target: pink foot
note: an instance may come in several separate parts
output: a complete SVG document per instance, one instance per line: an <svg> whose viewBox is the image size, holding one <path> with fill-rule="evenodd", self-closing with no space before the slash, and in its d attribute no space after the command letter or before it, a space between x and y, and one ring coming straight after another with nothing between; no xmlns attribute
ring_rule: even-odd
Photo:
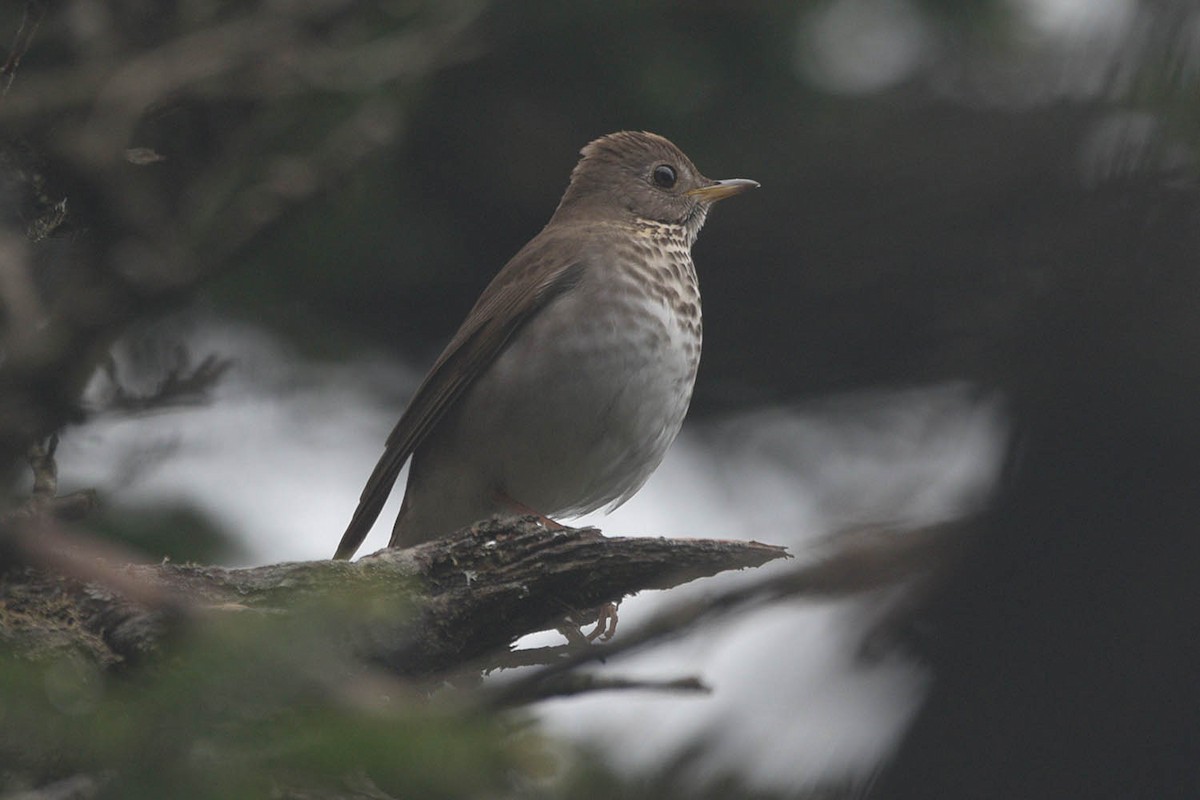
<svg viewBox="0 0 1200 800"><path fill-rule="evenodd" d="M615 635L619 619L617 611L618 607L615 603L609 602L599 607L597 611L596 628L586 636L587 641L592 642L598 637L603 641L609 641Z"/></svg>
<svg viewBox="0 0 1200 800"><path fill-rule="evenodd" d="M555 531L572 530L569 526L564 525L544 515L532 508L510 497L500 490L494 490L493 499L516 514L536 517L539 523L548 530Z"/></svg>

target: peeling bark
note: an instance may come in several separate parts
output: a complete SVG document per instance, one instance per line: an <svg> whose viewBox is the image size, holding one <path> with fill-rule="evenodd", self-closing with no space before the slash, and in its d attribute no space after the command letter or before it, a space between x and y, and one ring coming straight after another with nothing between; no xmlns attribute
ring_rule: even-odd
<svg viewBox="0 0 1200 800"><path fill-rule="evenodd" d="M199 565L131 565L115 568L123 583L68 578L34 566L11 571L0 580L0 629L5 637L37 647L72 645L91 653L99 663L112 667L134 664L156 650L177 619L222 612L281 613L330 598L363 598L416 608L416 613L383 618L368 614L349 635L364 658L410 678L429 678L471 666L487 667L489 655L504 654L520 636L557 626L570 614L649 589L665 589L726 570L758 566L788 556L784 548L752 542L703 539L609 538L594 529L548 531L529 517L487 521L450 537L403 550L383 550L351 563L340 561L295 562L239 570ZM145 589L130 600L129 580Z"/></svg>

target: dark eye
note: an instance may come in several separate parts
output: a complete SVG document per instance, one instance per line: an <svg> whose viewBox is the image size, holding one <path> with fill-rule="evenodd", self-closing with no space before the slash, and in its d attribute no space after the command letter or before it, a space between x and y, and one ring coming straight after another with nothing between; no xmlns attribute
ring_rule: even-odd
<svg viewBox="0 0 1200 800"><path fill-rule="evenodd" d="M655 167L652 175L654 183L661 188L669 189L673 187L678 179L674 168L666 164L662 164Z"/></svg>

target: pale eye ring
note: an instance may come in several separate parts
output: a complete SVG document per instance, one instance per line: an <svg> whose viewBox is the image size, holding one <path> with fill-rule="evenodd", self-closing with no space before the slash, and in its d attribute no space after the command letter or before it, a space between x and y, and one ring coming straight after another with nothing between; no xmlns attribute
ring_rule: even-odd
<svg viewBox="0 0 1200 800"><path fill-rule="evenodd" d="M660 188L668 189L673 188L677 181L677 174L674 168L667 164L660 164L653 169L652 176L653 182Z"/></svg>

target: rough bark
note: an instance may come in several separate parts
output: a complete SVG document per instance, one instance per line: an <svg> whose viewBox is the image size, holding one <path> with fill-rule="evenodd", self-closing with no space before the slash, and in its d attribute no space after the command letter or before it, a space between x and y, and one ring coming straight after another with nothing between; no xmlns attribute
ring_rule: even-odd
<svg viewBox="0 0 1200 800"><path fill-rule="evenodd" d="M37 649L76 646L92 653L98 662L110 666L128 665L157 650L176 619L223 612L280 613L322 602L327 594L338 602L366 597L413 613L367 616L348 634L365 658L407 677L426 678L472 666L487 667L489 655L505 653L521 635L557 626L568 615L648 589L664 589L721 571L757 566L788 555L784 548L752 542L703 539L609 538L594 529L549 531L527 517L484 522L452 537L404 550L384 550L351 563L338 561L295 562L244 569L168 564L119 566L120 582L68 576L33 566L9 571L0 582L0 634ZM130 581L140 589L131 600Z"/></svg>

